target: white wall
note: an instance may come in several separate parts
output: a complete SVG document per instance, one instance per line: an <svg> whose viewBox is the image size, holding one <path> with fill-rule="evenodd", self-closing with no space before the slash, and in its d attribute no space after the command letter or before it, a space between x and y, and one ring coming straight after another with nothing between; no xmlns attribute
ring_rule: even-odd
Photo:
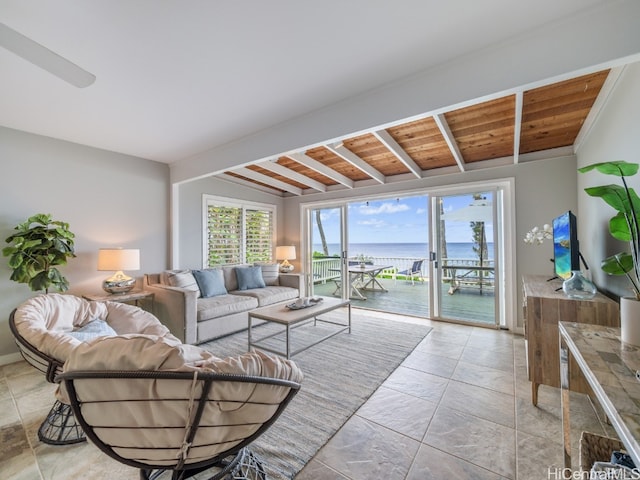
<svg viewBox="0 0 640 480"><path fill-rule="evenodd" d="M582 167L593 163L617 160L624 160L634 163L640 163L640 62L627 66L615 87L585 142L578 151L578 166ZM612 238L608 232L608 221L616 212L600 199L588 196L584 191L585 187L614 183L621 184L618 178L593 172L578 175L578 202L580 211L585 213L578 221L579 236L581 240L581 250L591 268L593 277L600 288L615 296L627 296L632 293L628 288L628 283L624 277L607 276L599 267L601 259L624 250L629 251L627 245ZM640 174L628 179L628 185L640 193Z"/></svg>
<svg viewBox="0 0 640 480"><path fill-rule="evenodd" d="M70 282L70 294L101 293L101 282L109 273L96 271L98 248L116 246L141 248L141 271L127 273L140 278L144 272L165 269L168 263L169 227L168 215L169 195L169 168L165 164L105 151L0 127L0 156L2 168L0 179L0 235L2 247L16 225L35 213L50 213L54 219L67 222L75 236L76 257L60 269ZM17 351L8 327L8 318L11 311L24 300L35 295L25 284L19 284L9 280L11 272L7 264L7 257L0 257L0 364L18 358Z"/></svg>

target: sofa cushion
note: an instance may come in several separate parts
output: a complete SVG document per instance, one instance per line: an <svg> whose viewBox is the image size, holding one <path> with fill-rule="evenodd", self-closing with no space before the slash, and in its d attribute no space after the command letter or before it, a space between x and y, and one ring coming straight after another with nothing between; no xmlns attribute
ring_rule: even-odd
<svg viewBox="0 0 640 480"><path fill-rule="evenodd" d="M207 320L250 310L258 307L258 302L256 298L250 297L243 297L236 295L227 294L206 298L202 298L197 301L197 321Z"/></svg>
<svg viewBox="0 0 640 480"><path fill-rule="evenodd" d="M182 270L178 271L166 271L168 284L171 286L185 289L198 292L198 296L200 296L200 290L195 278L193 274L190 270Z"/></svg>
<svg viewBox="0 0 640 480"><path fill-rule="evenodd" d="M237 267L235 268L238 284L238 290L245 290L259 288L263 288L266 286L262 275L262 270L260 266L252 266L248 267Z"/></svg>
<svg viewBox="0 0 640 480"><path fill-rule="evenodd" d="M222 269L226 288L228 292L230 292L238 289L238 284L235 269L237 265L235 266L223 266Z"/></svg>
<svg viewBox="0 0 640 480"><path fill-rule="evenodd" d="M275 286L279 285L279 264L256 263L255 265L259 265L261 267L263 280L266 286Z"/></svg>
<svg viewBox="0 0 640 480"><path fill-rule="evenodd" d="M195 270L192 272L198 285L202 297L210 297L227 294L227 291L225 287L223 273L221 269L206 269L204 270Z"/></svg>
<svg viewBox="0 0 640 480"><path fill-rule="evenodd" d="M289 300L296 299L299 295L298 289L288 287L276 286L267 286L262 288L243 290L238 290L230 293L236 296L245 296L255 298L258 302L258 306L264 306Z"/></svg>

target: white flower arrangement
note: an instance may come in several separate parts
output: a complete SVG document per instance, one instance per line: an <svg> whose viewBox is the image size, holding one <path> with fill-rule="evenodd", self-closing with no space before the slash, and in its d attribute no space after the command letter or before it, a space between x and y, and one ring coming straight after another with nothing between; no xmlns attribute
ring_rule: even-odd
<svg viewBox="0 0 640 480"><path fill-rule="evenodd" d="M530 244L542 244L545 239L551 239L553 236L553 231L551 225L545 223L541 229L536 226L530 231L525 235L524 242Z"/></svg>

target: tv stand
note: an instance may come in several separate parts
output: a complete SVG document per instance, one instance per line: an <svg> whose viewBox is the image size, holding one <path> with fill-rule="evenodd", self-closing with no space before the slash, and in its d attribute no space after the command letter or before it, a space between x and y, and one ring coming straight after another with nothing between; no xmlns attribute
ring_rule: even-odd
<svg viewBox="0 0 640 480"><path fill-rule="evenodd" d="M619 307L617 302L598 292L592 300L573 299L555 290L557 284L548 282L544 275L523 275L523 310L528 377L531 382L532 403L536 406L538 398L538 385L543 384L560 388L558 337L559 339L558 322L561 321L595 324L615 327L619 327ZM572 377L572 389L585 393L589 392L585 379ZM579 372L578 368L574 367L571 372Z"/></svg>

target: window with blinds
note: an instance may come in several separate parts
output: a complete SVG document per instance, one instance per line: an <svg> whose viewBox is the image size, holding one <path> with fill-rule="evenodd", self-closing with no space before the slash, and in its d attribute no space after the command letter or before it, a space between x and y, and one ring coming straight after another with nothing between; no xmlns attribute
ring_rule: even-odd
<svg viewBox="0 0 640 480"><path fill-rule="evenodd" d="M265 262L271 262L274 245L275 232L274 227L275 205L246 204L236 203L221 200L214 197L206 197L206 211L205 230L206 234L205 251L205 266L211 267L244 263Z"/></svg>

